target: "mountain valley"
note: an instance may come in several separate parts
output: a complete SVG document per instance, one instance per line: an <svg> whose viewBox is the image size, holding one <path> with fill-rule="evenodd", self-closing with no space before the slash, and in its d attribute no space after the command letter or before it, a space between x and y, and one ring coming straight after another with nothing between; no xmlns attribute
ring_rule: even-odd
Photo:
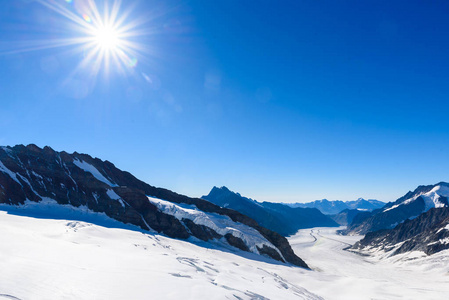
<svg viewBox="0 0 449 300"><path fill-rule="evenodd" d="M449 215L449 184L442 182L434 185L422 186L395 201L373 210L366 206L381 204L363 200L347 203L342 211L333 215L327 215L314 208L251 200L224 187L214 187L206 197L192 198L146 184L127 172L119 170L111 163L85 154L58 152L49 147L19 146L0 148L0 238L4 241L1 245L0 299L147 299L148 295L162 299L378 299L442 299L449 290ZM325 207L339 207L342 203L327 201Z"/></svg>

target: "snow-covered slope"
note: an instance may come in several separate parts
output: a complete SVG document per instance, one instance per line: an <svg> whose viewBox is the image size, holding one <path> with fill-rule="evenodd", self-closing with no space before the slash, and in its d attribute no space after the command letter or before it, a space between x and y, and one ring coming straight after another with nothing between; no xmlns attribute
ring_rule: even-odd
<svg viewBox="0 0 449 300"><path fill-rule="evenodd" d="M438 208L448 206L447 199L449 196L449 184L443 182L436 185L432 186L430 190L427 189L423 190L419 190L412 195L408 198L398 203L384 209L383 212L385 212L397 208L402 205L407 205L421 197L424 201L425 206L424 211L428 211L429 209L434 207Z"/></svg>
<svg viewBox="0 0 449 300"><path fill-rule="evenodd" d="M288 266L262 256L239 250L224 243L205 243L197 240L183 241L142 230L135 226L125 225L102 214L89 212L84 209L76 209L69 205L61 205L49 202L43 203L31 202L19 207L0 204L0 299L40 300L57 299L81 300L88 299L131 299L135 300L148 299L323 299L301 287L301 279L313 272L300 268ZM54 215L68 219L53 219ZM89 222L101 223L101 226Z"/></svg>
<svg viewBox="0 0 449 300"><path fill-rule="evenodd" d="M92 299L131 299L135 300L152 299L263 299L294 299L360 300L381 299L445 299L449 291L449 254L442 252L430 257L397 255L392 259L379 260L375 257L362 256L342 250L360 238L356 236L338 236L335 229L324 228L303 230L289 239L295 250L303 254L312 267L313 271L286 265L262 256L238 250L223 243L206 243L196 240L186 241L174 239L121 223L102 214L74 208L70 205L53 204L50 200L47 204L30 202L23 206L0 205L0 299L38 300L57 299L77 300Z"/></svg>

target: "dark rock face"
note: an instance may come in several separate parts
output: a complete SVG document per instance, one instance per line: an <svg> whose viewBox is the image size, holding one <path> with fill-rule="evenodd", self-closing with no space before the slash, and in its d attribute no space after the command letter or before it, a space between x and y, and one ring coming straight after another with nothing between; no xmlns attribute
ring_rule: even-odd
<svg viewBox="0 0 449 300"><path fill-rule="evenodd" d="M265 245L262 246L264 247L259 247L257 246L259 253L264 254L275 259L279 261L282 261L282 259L278 252L276 251L272 248L268 247Z"/></svg>
<svg viewBox="0 0 449 300"><path fill-rule="evenodd" d="M393 229L385 229L367 233L365 237L354 245L353 249L363 250L372 249L372 248L387 251L393 251L392 255L413 251L422 251L429 255L433 254L442 250L449 249L449 228L447 227L449 223L449 208L445 207L443 208L433 208L412 220L407 220L397 226Z"/></svg>
<svg viewBox="0 0 449 300"><path fill-rule="evenodd" d="M248 247L243 241L243 240L229 233L224 236L229 244L241 250L249 252L249 248Z"/></svg>
<svg viewBox="0 0 449 300"><path fill-rule="evenodd" d="M339 225L328 217L322 214L319 210L312 208L294 208L284 204L265 202L261 203L251 199L244 197L237 193L231 191L225 187L218 188L214 187L208 195L201 197L219 206L233 209L242 213L250 217L258 222L262 226L286 236L296 233L299 229L315 227L334 227Z"/></svg>
<svg viewBox="0 0 449 300"><path fill-rule="evenodd" d="M24 204L27 200L39 202L46 198L52 199L61 204L68 204L76 207L85 206L95 212L101 212L121 222L135 225L145 230L153 229L170 237L184 239L192 235L204 241L219 237L218 233L205 226L195 224L191 221L186 219L181 221L173 216L164 213L149 201L147 195L174 203L194 205L201 211L227 216L234 221L255 228L282 253L287 262L307 268L306 264L294 254L287 240L277 234L258 225L256 221L234 210L223 208L201 199L184 196L166 189L154 187L139 180L129 173L118 169L111 163L85 154L58 152L48 147L42 149L34 145L18 145L13 147L0 147L0 203L15 205Z"/></svg>
<svg viewBox="0 0 449 300"><path fill-rule="evenodd" d="M207 241L213 239L218 239L222 237L222 236L212 229L208 227L203 225L199 225L193 222L192 220L183 218L182 221L188 228L192 235L204 241Z"/></svg>

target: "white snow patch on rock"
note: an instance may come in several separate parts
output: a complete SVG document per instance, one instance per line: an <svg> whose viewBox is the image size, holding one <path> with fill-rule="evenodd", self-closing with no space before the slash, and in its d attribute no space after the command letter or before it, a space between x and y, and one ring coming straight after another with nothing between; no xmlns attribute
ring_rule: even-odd
<svg viewBox="0 0 449 300"><path fill-rule="evenodd" d="M86 162L81 160L81 161L76 158L75 158L73 162L76 166L85 171L90 173L98 180L112 187L117 187L118 185L113 183L106 178L92 165Z"/></svg>
<svg viewBox="0 0 449 300"><path fill-rule="evenodd" d="M2 162L1 160L0 163L0 171L7 174L8 175L15 181L21 185L22 187L22 185L18 179L17 178L16 173L13 172L8 169Z"/></svg>
<svg viewBox="0 0 449 300"><path fill-rule="evenodd" d="M115 193L116 192L111 189L108 189L106 193L107 193L107 194L112 200L116 200L120 202L123 207L125 207L125 205L123 201L119 195Z"/></svg>

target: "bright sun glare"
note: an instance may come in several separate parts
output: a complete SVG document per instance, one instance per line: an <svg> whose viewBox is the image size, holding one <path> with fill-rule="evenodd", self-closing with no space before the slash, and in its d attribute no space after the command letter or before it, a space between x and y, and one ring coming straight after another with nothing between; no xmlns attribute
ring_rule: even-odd
<svg viewBox="0 0 449 300"><path fill-rule="evenodd" d="M62 1L46 0L35 0L43 5L63 16L75 26L73 32L75 36L68 38L45 41L46 45L38 49L68 46L78 46L79 53L83 53L83 58L75 71L84 70L89 71L92 77L96 77L101 70L107 75L112 67L121 72L126 72L136 67L139 55L144 52L144 48L137 43L131 39L148 33L140 28L146 21L136 18L132 21L128 21L131 10L121 11L121 0L107 0L99 1L104 4L99 9L95 0L79 0L75 1L69 0Z"/></svg>
<svg viewBox="0 0 449 300"><path fill-rule="evenodd" d="M95 41L102 49L107 51L111 51L115 50L120 47L121 42L119 37L119 33L113 27L109 26L105 26L103 27L95 28L93 32L93 36L95 40Z"/></svg>

